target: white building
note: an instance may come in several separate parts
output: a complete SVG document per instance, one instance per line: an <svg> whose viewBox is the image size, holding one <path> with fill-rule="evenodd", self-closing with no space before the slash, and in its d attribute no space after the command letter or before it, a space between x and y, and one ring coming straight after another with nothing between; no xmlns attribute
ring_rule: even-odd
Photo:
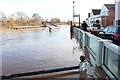
<svg viewBox="0 0 120 80"><path fill-rule="evenodd" d="M98 20L99 20L101 24L100 10L101 11L100 9L92 9L92 12L87 15L89 15L88 18L88 22L89 26L93 26L93 24L95 24L97 19Z"/></svg>
<svg viewBox="0 0 120 80"><path fill-rule="evenodd" d="M116 25L120 25L120 0L115 0L115 23Z"/></svg>
<svg viewBox="0 0 120 80"><path fill-rule="evenodd" d="M108 16L108 13L109 11L105 5L103 5L101 10L101 14L100 12L101 16Z"/></svg>

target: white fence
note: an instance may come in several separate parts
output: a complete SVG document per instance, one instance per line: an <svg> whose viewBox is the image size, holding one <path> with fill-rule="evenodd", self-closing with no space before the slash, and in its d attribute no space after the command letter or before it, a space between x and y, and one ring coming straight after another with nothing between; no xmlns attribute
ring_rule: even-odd
<svg viewBox="0 0 120 80"><path fill-rule="evenodd" d="M88 56L91 62L94 67L97 66L101 66L106 73L107 73L110 78L120 79L120 47L110 42L112 41L108 40L105 40L95 36L87 32L84 32L83 30L76 28L74 28L74 35L77 40L78 41L80 46L83 50L87 58Z"/></svg>

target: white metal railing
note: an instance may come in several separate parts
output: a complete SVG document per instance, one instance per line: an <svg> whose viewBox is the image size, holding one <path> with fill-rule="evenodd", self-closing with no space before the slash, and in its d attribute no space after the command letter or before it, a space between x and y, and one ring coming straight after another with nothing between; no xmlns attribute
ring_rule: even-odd
<svg viewBox="0 0 120 80"><path fill-rule="evenodd" d="M87 54L88 54L91 62L93 65L94 66L101 66L108 75L109 76L112 78L115 78L120 79L120 75L119 77L120 73L120 47L110 42L112 41L108 40L105 40L95 36L89 33L77 28L74 28L74 33L75 37L79 43L85 53L86 49L87 51L86 55Z"/></svg>
<svg viewBox="0 0 120 80"><path fill-rule="evenodd" d="M109 71L110 72L106 71L107 73L107 74L116 76L119 80L120 78L120 47L113 44L109 42L103 42L104 52L102 53L103 57L102 55L103 63L103 69L106 70L106 67Z"/></svg>

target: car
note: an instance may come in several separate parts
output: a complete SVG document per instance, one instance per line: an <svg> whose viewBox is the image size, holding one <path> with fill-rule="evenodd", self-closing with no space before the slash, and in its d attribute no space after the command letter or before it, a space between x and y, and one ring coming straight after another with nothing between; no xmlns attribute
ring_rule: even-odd
<svg viewBox="0 0 120 80"><path fill-rule="evenodd" d="M116 26L109 26L107 27L106 27L103 31L99 32L99 36L100 38L112 40L113 43L120 46L120 27Z"/></svg>
<svg viewBox="0 0 120 80"><path fill-rule="evenodd" d="M92 34L97 36L99 33L99 32L103 31L104 27L100 26L100 28L95 25L97 24L93 24L93 26L88 27L87 30L89 32Z"/></svg>

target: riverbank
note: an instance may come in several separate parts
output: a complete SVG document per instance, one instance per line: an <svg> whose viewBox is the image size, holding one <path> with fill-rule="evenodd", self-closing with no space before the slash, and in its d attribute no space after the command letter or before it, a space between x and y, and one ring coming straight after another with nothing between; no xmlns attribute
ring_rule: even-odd
<svg viewBox="0 0 120 80"><path fill-rule="evenodd" d="M15 27L11 26L9 27L0 27L0 35L4 35L5 33L14 32L12 31L17 32L15 31L19 32L33 30L33 29L36 30L44 30L45 28L46 27L34 26L13 26Z"/></svg>

